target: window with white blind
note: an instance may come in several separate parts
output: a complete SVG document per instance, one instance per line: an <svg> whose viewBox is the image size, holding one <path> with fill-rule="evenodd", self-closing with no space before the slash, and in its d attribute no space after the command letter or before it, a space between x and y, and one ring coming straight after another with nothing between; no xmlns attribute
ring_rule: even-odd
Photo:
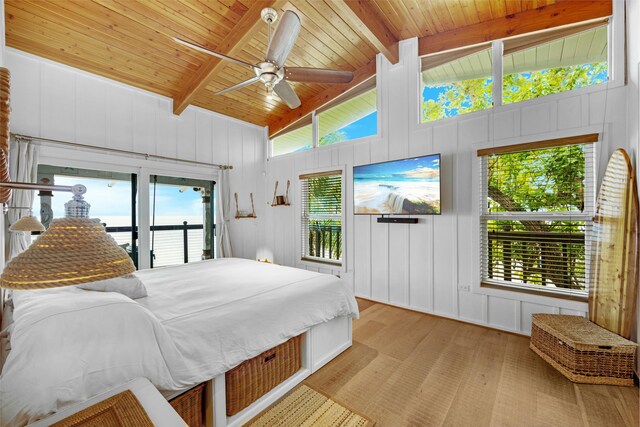
<svg viewBox="0 0 640 427"><path fill-rule="evenodd" d="M331 264L338 266L342 266L343 244L343 226L344 222L343 213L343 170L333 170L324 172L300 175L301 201L301 260L306 261L319 262Z"/></svg>
<svg viewBox="0 0 640 427"><path fill-rule="evenodd" d="M481 241L481 287L506 287L528 291L538 291L579 296L586 295L589 271L590 236L594 208L595 188L594 144L597 140L597 134L481 150L477 153L481 160L480 219Z"/></svg>

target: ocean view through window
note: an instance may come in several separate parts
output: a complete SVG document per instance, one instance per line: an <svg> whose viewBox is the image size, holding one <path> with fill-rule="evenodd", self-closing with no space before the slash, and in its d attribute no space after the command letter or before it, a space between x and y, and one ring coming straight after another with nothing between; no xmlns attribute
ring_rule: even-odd
<svg viewBox="0 0 640 427"><path fill-rule="evenodd" d="M167 177L158 177L155 195L155 220L150 219L150 243L155 243L152 253L148 254L151 267L157 267L192 262L214 257L215 216L214 201L214 185L212 181ZM87 187L86 200L91 204L90 217L99 219L119 245L128 252L138 266L138 249L137 176L134 174L42 165L38 167L38 181L59 185L72 185L81 183ZM34 215L39 216L46 228L53 217L64 217L64 205L68 200L64 193L52 193L41 190L34 199ZM150 207L153 207L153 188L150 188ZM151 242L151 233L155 239ZM153 186L153 175L150 180Z"/></svg>

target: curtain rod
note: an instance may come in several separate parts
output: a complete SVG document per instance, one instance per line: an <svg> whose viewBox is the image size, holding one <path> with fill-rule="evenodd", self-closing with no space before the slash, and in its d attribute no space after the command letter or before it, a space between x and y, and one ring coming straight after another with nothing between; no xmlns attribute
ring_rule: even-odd
<svg viewBox="0 0 640 427"><path fill-rule="evenodd" d="M153 159L185 163L203 166L215 167L222 170L233 169L233 166L229 165L218 164L189 160L177 159L164 156L150 154L111 148L99 147L65 141L19 134L11 133L10 135L14 137L18 142L25 142L40 141L55 144L101 151L112 153L131 155L141 156L147 159Z"/></svg>
<svg viewBox="0 0 640 427"><path fill-rule="evenodd" d="M39 184L19 182L14 182L11 181L7 182L0 182L0 188L7 188L25 190L55 191L60 191L73 192L73 186L57 185Z"/></svg>

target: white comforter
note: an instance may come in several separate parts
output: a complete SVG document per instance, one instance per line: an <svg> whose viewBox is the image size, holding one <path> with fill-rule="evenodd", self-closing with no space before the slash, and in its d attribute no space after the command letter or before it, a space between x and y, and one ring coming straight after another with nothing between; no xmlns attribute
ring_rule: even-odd
<svg viewBox="0 0 640 427"><path fill-rule="evenodd" d="M142 271L137 274L147 287L148 297L134 301L120 294L85 291L71 287L41 291L14 292L14 322L11 334L11 351L0 377L0 420L5 424L21 425L55 411L68 404L79 402L136 377L146 377L161 391L177 390L212 378L238 364L301 333L311 326L342 316L358 316L357 306L351 290L337 277L302 270L239 259L222 259L181 266Z"/></svg>

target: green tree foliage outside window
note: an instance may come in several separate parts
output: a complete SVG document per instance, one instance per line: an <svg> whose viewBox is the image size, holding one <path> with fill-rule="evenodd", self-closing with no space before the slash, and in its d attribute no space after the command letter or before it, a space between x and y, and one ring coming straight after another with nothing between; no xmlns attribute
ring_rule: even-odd
<svg viewBox="0 0 640 427"><path fill-rule="evenodd" d="M488 160L488 180L489 212L582 212L584 204L585 157L583 145L570 145L545 149L533 150L490 156Z"/></svg>
<svg viewBox="0 0 640 427"><path fill-rule="evenodd" d="M322 147L323 146L330 145L345 141L347 140L347 135L345 131L337 130L319 139L318 145Z"/></svg>
<svg viewBox="0 0 640 427"><path fill-rule="evenodd" d="M503 105L527 100L598 84L607 82L607 62L592 63L555 68L527 73L506 74L503 78Z"/></svg>
<svg viewBox="0 0 640 427"><path fill-rule="evenodd" d="M308 229L307 233L308 245L308 256L333 260L341 260L342 256L342 195L341 180L333 176L325 176L323 177L311 178L307 179L308 193L308 204L307 208L308 220Z"/></svg>
<svg viewBox="0 0 640 427"><path fill-rule="evenodd" d="M437 99L429 99L423 101L422 114L422 122L428 122L486 109L492 107L492 83L491 79L474 79L443 85L434 85L429 87L439 91Z"/></svg>
<svg viewBox="0 0 640 427"><path fill-rule="evenodd" d="M602 83L607 81L607 62L560 67L537 71L504 75L503 80L503 104L508 104ZM491 79L475 79L440 85L425 86L431 93L438 92L437 99L428 99L422 101L422 122L428 122L472 112L491 108L493 87Z"/></svg>

